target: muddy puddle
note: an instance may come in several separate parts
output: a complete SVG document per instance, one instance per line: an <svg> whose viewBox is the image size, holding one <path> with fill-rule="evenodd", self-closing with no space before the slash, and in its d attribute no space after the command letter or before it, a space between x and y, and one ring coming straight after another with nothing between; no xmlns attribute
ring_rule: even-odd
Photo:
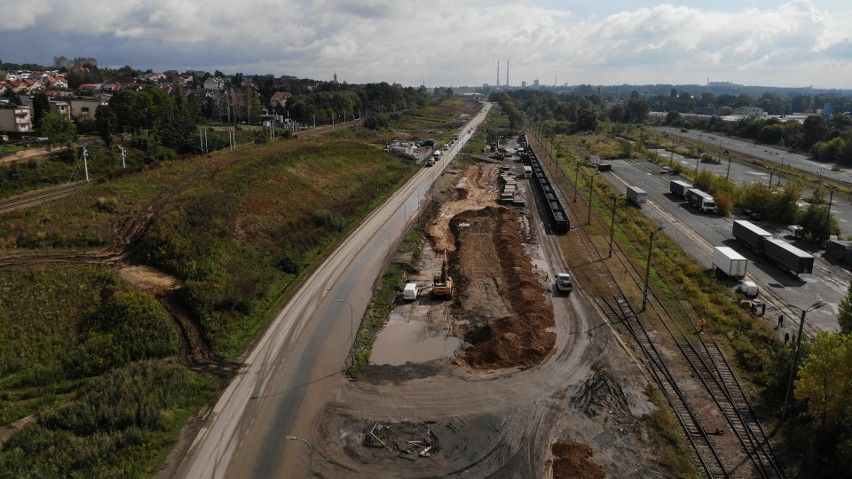
<svg viewBox="0 0 852 479"><path fill-rule="evenodd" d="M462 343L459 338L447 335L447 331L442 330L438 331L430 329L426 322L413 319L407 320L399 313L391 313L388 321L378 335L373 347L370 362L375 365L403 365L408 362L417 363L448 357L453 357L455 352L461 348Z"/></svg>

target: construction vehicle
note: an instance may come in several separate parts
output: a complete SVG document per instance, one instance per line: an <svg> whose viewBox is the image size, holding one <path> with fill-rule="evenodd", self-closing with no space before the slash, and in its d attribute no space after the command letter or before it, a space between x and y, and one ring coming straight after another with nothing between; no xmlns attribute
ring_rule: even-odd
<svg viewBox="0 0 852 479"><path fill-rule="evenodd" d="M432 292L431 293L433 297L443 297L451 300L453 293L453 280L448 273L448 264L445 252L440 274L434 275L433 280Z"/></svg>

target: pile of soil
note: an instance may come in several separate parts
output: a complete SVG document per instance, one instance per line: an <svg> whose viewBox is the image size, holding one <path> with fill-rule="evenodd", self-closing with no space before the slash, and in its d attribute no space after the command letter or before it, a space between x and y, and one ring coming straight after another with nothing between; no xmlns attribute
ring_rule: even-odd
<svg viewBox="0 0 852 479"><path fill-rule="evenodd" d="M551 466L553 479L573 479L577 478L590 479L604 479L606 476L604 469L599 465L591 460L592 454L592 448L585 444L571 440L558 440L551 445L551 450L553 457Z"/></svg>
<svg viewBox="0 0 852 479"><path fill-rule="evenodd" d="M462 354L462 360L473 368L505 368L534 365L543 362L555 349L555 333L546 330L555 324L552 306L546 298L544 290L537 277L521 242L519 215L513 211L503 208L490 207L477 213L481 215L487 214L494 218L494 232L485 236L482 231L469 235L459 235L459 256L472 255L481 256L487 240L491 239L496 256L480 257L480 261L496 264L502 277L498 283L499 296L508 301L512 314L488 321L486 325L467 334L465 339L474 344ZM470 224L463 214L453 222L456 230L461 222ZM465 277L465 285L475 284L476 278Z"/></svg>

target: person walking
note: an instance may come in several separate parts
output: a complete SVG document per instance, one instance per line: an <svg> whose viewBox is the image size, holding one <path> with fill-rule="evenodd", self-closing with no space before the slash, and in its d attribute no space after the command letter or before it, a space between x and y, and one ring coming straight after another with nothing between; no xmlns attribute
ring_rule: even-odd
<svg viewBox="0 0 852 479"><path fill-rule="evenodd" d="M766 303L763 303L761 307L761 316L765 316L766 310Z"/></svg>
<svg viewBox="0 0 852 479"><path fill-rule="evenodd" d="M703 318L702 317L699 321L699 326L700 334L703 334L705 330L706 326L706 320Z"/></svg>
<svg viewBox="0 0 852 479"><path fill-rule="evenodd" d="M785 332L784 341L785 345L788 344L788 343L790 339L790 334L788 331L786 334Z"/></svg>
<svg viewBox="0 0 852 479"><path fill-rule="evenodd" d="M775 329L780 329L783 325L784 320L784 316L782 313L780 316L779 314L777 325Z"/></svg>

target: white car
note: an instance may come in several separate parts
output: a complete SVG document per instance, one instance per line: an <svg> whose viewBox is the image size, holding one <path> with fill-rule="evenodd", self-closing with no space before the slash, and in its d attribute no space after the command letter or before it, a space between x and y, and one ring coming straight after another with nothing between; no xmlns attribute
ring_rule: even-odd
<svg viewBox="0 0 852 479"><path fill-rule="evenodd" d="M668 174L670 170L669 169L668 167L662 167L660 170L660 174Z"/></svg>
<svg viewBox="0 0 852 479"><path fill-rule="evenodd" d="M557 291L570 294L573 290L573 285L571 276L567 273L557 273L555 280L555 286Z"/></svg>

